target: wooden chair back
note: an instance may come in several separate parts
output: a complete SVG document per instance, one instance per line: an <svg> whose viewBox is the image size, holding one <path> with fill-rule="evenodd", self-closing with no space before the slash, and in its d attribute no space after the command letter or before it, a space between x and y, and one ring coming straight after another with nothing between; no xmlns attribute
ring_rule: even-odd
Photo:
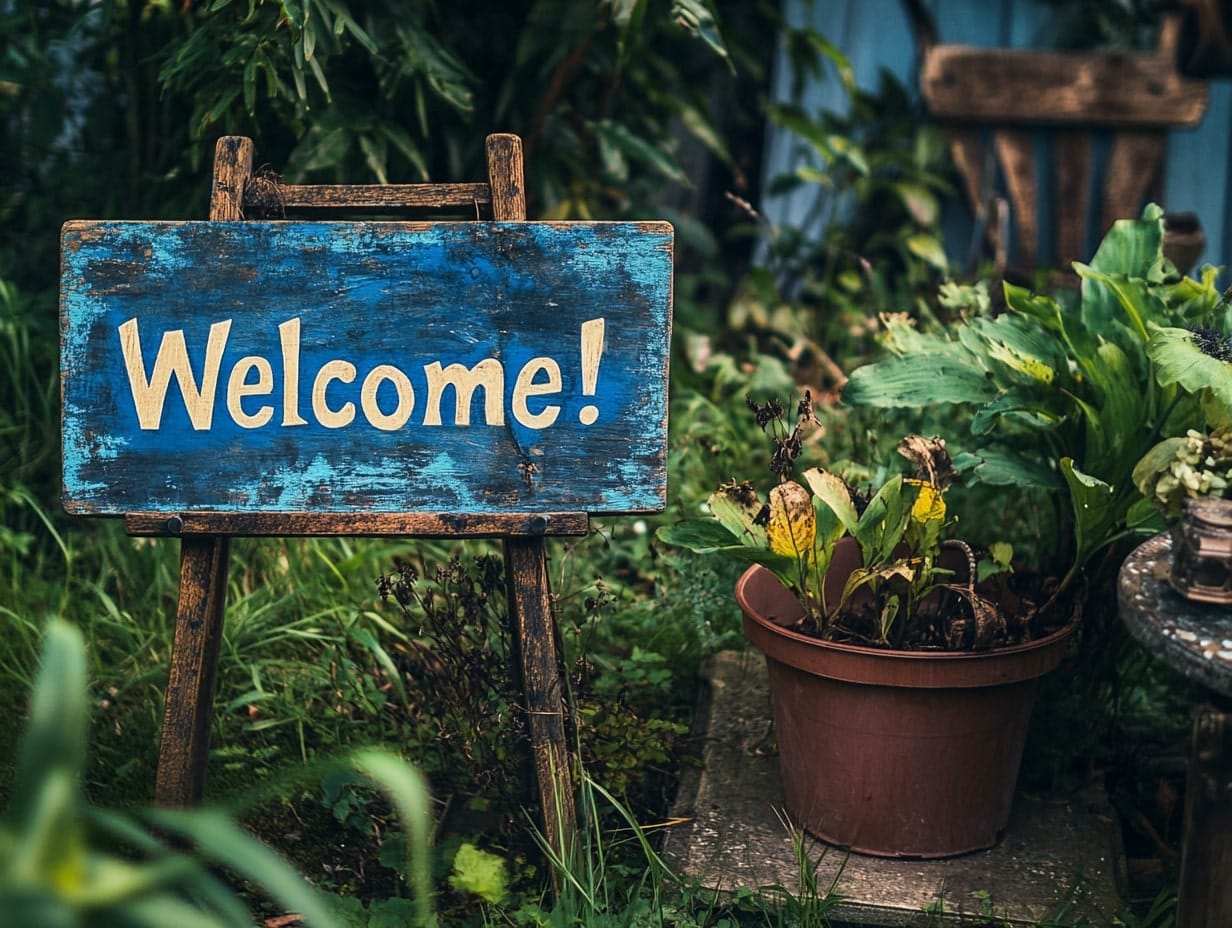
<svg viewBox="0 0 1232 928"><path fill-rule="evenodd" d="M929 113L949 130L951 150L968 200L998 268L1029 271L1041 266L1067 268L1072 260L1088 260L1095 244L1115 219L1137 216L1145 202L1160 199L1168 130L1197 126L1207 108L1207 84L1182 76L1175 64L1180 18L1166 16L1156 52L1057 52L938 44L932 24L921 20L921 4L910 3L920 52L919 88ZM1201 228L1189 233L1187 244L1201 248Z"/></svg>

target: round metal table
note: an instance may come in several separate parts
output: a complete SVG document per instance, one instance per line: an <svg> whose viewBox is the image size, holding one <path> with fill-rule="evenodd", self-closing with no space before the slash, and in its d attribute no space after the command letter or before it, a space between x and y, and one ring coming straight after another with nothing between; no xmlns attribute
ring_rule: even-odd
<svg viewBox="0 0 1232 928"><path fill-rule="evenodd" d="M1223 696L1232 697L1232 607L1189 601L1174 590L1168 580L1171 561L1171 537L1165 533L1149 539L1132 552L1121 568L1118 580L1119 614L1136 640L1170 666Z"/></svg>
<svg viewBox="0 0 1232 928"><path fill-rule="evenodd" d="M1206 704L1196 710L1189 758L1175 928L1228 928L1232 923L1232 858L1232 713ZM1232 697L1232 608L1192 601L1178 594L1169 583L1171 564L1171 537L1164 533L1143 543L1125 560L1118 577L1118 612L1137 641L1168 665L1223 697Z"/></svg>

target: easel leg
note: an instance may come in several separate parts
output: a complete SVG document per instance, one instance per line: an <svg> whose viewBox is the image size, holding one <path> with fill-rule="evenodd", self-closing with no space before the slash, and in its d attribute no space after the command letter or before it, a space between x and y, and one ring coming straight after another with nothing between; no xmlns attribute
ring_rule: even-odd
<svg viewBox="0 0 1232 928"><path fill-rule="evenodd" d="M185 536L181 542L181 577L170 671L166 695L155 792L156 803L167 806L185 806L201 801L204 791L209 736L226 594L230 539L224 536Z"/></svg>
<svg viewBox="0 0 1232 928"><path fill-rule="evenodd" d="M509 574L510 616L521 665L522 684L528 718L546 837L551 847L564 860L568 860L576 847L577 828L571 755L566 742L565 714L567 710L559 662L556 629L552 614L547 573L545 543L542 538L513 537L505 540L505 555Z"/></svg>

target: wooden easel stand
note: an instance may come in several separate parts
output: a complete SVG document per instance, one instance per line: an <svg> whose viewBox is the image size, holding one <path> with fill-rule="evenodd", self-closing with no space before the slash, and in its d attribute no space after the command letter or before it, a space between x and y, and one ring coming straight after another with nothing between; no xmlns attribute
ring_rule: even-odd
<svg viewBox="0 0 1232 928"><path fill-rule="evenodd" d="M586 513L520 513L483 515L448 513L249 513L192 511L171 515L164 513L128 513L125 528L131 535L180 537L181 576L155 792L158 804L184 807L203 797L225 604L231 536L495 537L503 539L509 597L510 632L520 668L545 833L554 851L565 858L571 855L577 830L571 753L566 740L566 704L557 631L548 584L545 542L547 535L583 535L589 530ZM454 206L488 209L496 222L526 220L521 140L516 135L498 134L487 137L488 183L384 186L279 186L282 206L318 210L393 209ZM209 219L213 221L244 221L244 190L252 174L253 144L247 137L224 137L217 143Z"/></svg>

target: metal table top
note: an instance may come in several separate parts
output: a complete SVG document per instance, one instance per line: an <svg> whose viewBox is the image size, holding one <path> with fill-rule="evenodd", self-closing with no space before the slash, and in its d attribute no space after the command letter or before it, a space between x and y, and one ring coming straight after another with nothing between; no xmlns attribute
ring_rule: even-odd
<svg viewBox="0 0 1232 928"><path fill-rule="evenodd" d="M1165 662L1188 677L1225 696L1232 697L1232 607L1190 601L1174 591L1168 580L1171 566L1171 536L1165 532L1148 540L1136 548L1122 565L1118 578L1118 598L1119 614L1136 640Z"/></svg>

